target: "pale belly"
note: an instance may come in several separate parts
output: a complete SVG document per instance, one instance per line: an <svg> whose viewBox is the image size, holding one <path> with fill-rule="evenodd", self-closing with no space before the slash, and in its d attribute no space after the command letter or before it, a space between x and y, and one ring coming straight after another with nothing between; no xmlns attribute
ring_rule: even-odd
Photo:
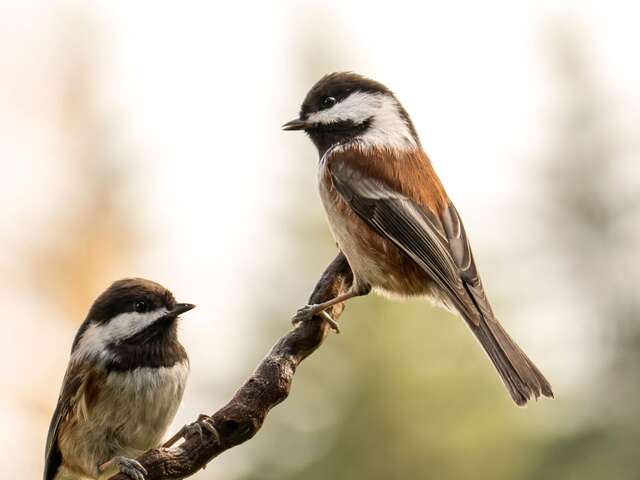
<svg viewBox="0 0 640 480"><path fill-rule="evenodd" d="M354 274L354 284L360 284L369 285L373 287L380 287L386 283L385 274L380 265L369 259L369 253L366 248L362 244L355 231L353 222L344 216L340 208L330 199L329 195L322 195L325 189L321 188L321 195L326 212L329 226L333 237L341 250L347 259Z"/></svg>
<svg viewBox="0 0 640 480"><path fill-rule="evenodd" d="M398 297L437 297L433 282L408 256L389 240L383 238L356 215L351 208L334 189L327 177L325 169L321 168L319 173L320 179L319 186L320 196L324 206L331 232L339 247L347 259L354 274L354 284L356 288L367 285L385 296Z"/></svg>
<svg viewBox="0 0 640 480"><path fill-rule="evenodd" d="M59 438L59 445L63 458L69 463L72 470L91 474L94 478L98 476L97 465L105 462L117 455L136 457L144 451L159 445L176 412L181 401L188 374L188 363L179 363L171 367L153 368L141 368L128 372L111 372L106 378L101 395L90 409L79 407L76 412L77 420L64 436Z"/></svg>

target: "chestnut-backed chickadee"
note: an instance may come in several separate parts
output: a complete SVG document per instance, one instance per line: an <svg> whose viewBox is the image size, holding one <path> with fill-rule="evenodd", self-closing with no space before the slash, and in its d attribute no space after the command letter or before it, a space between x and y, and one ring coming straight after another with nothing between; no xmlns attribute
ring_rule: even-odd
<svg viewBox="0 0 640 480"><path fill-rule="evenodd" d="M155 282L137 278L118 280L96 299L75 338L57 406L50 425L46 446L44 480L59 480L92 478L122 471L135 480L143 479L146 472L140 463L132 459L151 447L157 447L174 416L181 401L189 369L187 353L177 338L177 320L179 315L192 309L194 305L176 302L171 292Z"/></svg>
<svg viewBox="0 0 640 480"><path fill-rule="evenodd" d="M319 151L319 189L333 235L355 274L353 285L348 292L325 303L303 307L294 318L294 323L319 314L332 305L374 290L385 295L404 297L426 297L461 315L489 356L515 402L522 406L533 396L554 396L550 384L532 362L499 324L485 294L462 222L423 149L410 117L392 92L382 84L353 73L328 74L315 84L305 98L298 118L283 125L283 130L305 130Z"/></svg>

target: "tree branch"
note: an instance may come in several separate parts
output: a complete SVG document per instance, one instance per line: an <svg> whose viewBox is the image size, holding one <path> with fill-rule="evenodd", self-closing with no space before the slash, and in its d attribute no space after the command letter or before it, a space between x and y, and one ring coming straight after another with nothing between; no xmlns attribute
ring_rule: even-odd
<svg viewBox="0 0 640 480"><path fill-rule="evenodd" d="M269 411L287 398L297 366L321 345L328 333L328 323L319 317L314 317L313 321L300 323L280 339L250 377L240 388L229 402L211 417L221 440L216 442L215 435L203 427L203 435L192 435L177 446L170 448L159 448L148 451L137 459L147 470L146 480L159 480L184 478L194 474L219 454L252 438L261 427ZM320 303L347 291L353 280L352 272L344 256L341 252L326 269L310 297L310 303ZM335 320L344 310L344 304L338 304L329 311ZM117 474L109 480L130 480L126 475Z"/></svg>

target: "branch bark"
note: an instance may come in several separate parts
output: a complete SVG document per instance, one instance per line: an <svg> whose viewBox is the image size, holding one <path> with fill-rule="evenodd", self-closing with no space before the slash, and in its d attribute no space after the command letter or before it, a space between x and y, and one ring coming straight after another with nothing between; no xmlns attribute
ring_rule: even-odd
<svg viewBox="0 0 640 480"><path fill-rule="evenodd" d="M261 427L269 411L288 397L297 366L321 345L329 331L329 325L318 316L311 321L303 322L281 337L248 380L244 383L227 404L212 415L214 425L220 437L220 441L215 440L215 435L203 427L203 435L192 435L173 448L159 448L148 451L137 459L147 470L146 480L180 479L190 476L206 466L210 461L223 452L252 438ZM310 297L310 303L321 303L347 291L353 280L352 272L344 256L341 252L326 269ZM338 319L344 308L344 304L338 304L329 311L334 319ZM126 475L117 474L109 480L130 480Z"/></svg>

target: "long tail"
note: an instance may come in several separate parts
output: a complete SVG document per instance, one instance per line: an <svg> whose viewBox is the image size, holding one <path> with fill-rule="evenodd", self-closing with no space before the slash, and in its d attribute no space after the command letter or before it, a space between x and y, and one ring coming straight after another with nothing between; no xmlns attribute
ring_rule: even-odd
<svg viewBox="0 0 640 480"><path fill-rule="evenodd" d="M541 395L553 398L554 395L551 386L545 377L503 328L495 318L480 315L479 324L467 320L467 323L483 347L500 375L510 394L517 405L522 406L532 397L537 398Z"/></svg>

